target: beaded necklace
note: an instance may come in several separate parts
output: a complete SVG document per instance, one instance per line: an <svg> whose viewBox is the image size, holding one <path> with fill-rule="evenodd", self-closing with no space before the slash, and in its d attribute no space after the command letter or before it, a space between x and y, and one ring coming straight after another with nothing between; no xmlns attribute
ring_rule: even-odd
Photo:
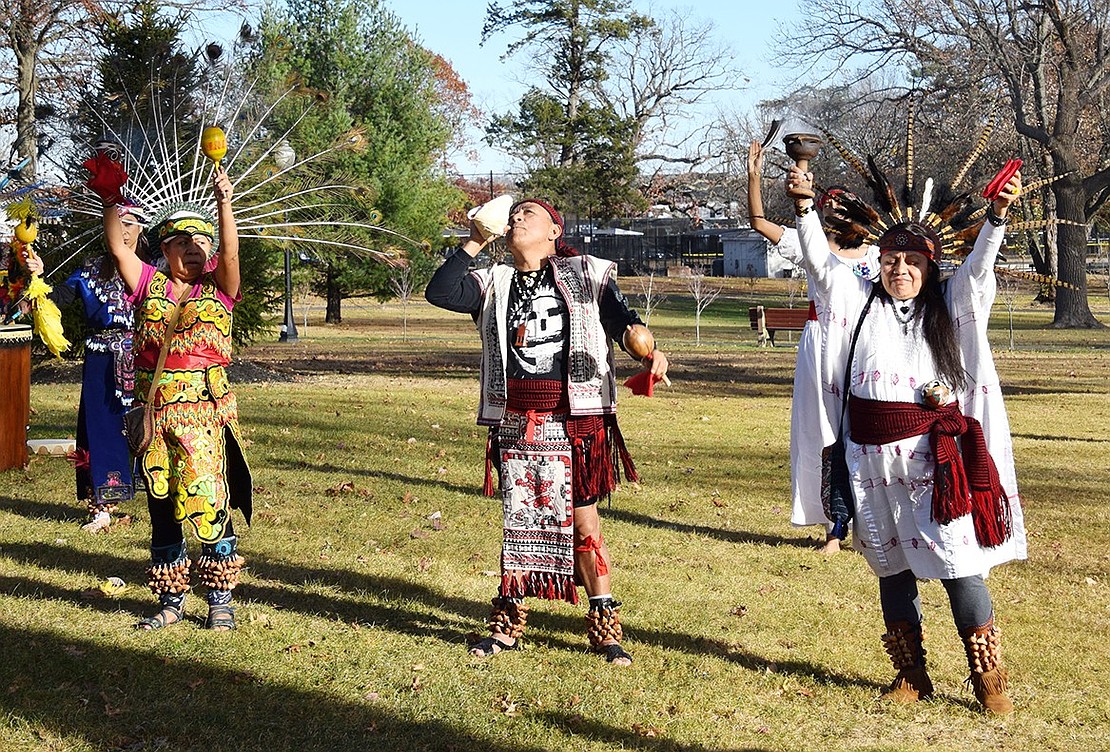
<svg viewBox="0 0 1110 752"><path fill-rule="evenodd" d="M514 322L518 322L515 328L514 345L519 348L527 347L526 326L530 319L535 316L534 311L530 310L536 293L550 267L546 265L539 270L527 271L517 270L514 275L510 297L511 304L508 319L510 326Z"/></svg>

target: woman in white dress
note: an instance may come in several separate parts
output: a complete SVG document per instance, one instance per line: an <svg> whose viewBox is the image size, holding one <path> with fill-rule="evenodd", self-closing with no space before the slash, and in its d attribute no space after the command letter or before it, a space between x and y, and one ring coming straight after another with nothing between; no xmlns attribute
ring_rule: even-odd
<svg viewBox="0 0 1110 752"><path fill-rule="evenodd" d="M1004 237L1007 211L1022 189L1016 174L994 200L971 253L951 278L942 283L938 263L942 239L928 222L905 221L892 225L879 239L881 285L857 278L830 256L811 199L794 200L803 259L811 281L826 300L831 322L823 351L828 362L839 362L850 376L846 439L847 462L855 504L852 540L878 577L886 632L882 638L898 673L885 697L906 703L932 694L932 685L925 668L918 579L940 579L948 594L954 620L967 652L971 684L982 707L994 713L1012 712L991 599L984 579L994 565L1026 557L1026 542L1015 477L1008 423L986 334L989 313L995 294L994 261ZM810 188L813 175L792 167L787 188ZM860 330L852 362L846 363L856 325Z"/></svg>
<svg viewBox="0 0 1110 752"><path fill-rule="evenodd" d="M842 407L840 398L823 388L821 354L823 303L816 296L816 286L808 283L809 320L799 338L792 396L790 446L792 496L792 524L799 527L822 525L827 535L821 551L832 554L840 550L840 543L847 533L847 528L828 519L821 501L821 449L835 441ZM802 262L797 231L765 219L760 185L764 155L761 144L754 142L750 145L748 159L748 197L749 221L752 228L773 244L771 250L797 266ZM859 239L847 241L830 232L826 237L830 254L848 267L853 274L864 279L873 279L878 272L878 253L876 248L861 243ZM835 188L824 194L828 198L823 210L835 210Z"/></svg>

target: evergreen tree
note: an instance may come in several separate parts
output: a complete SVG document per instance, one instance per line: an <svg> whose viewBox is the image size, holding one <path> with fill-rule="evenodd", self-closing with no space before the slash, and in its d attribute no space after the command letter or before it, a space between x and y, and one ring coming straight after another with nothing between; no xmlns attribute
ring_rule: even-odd
<svg viewBox="0 0 1110 752"><path fill-rule="evenodd" d="M365 190L364 202L381 214L381 224L423 244L405 243L387 235L374 239L380 249L392 247L408 255L414 267L422 269L432 264L421 258L440 237L449 210L462 199L459 191L448 181L438 165L454 133L442 111L436 86L437 62L378 0L290 0L283 9L269 8L263 18L255 68L277 93L294 83L318 101L305 115L302 103L289 100L277 109L277 120L296 125L290 141L298 153L313 153L355 128L365 140L364 148L338 153L328 168ZM390 269L347 253L320 251L321 287L327 298L327 322L341 321L341 299L357 295L373 295L383 300L393 296ZM348 211L365 211L365 206L348 205Z"/></svg>

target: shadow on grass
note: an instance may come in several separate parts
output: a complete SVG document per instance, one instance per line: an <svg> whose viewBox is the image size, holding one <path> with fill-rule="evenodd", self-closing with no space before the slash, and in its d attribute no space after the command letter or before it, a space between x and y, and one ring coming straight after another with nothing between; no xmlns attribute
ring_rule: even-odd
<svg viewBox="0 0 1110 752"><path fill-rule="evenodd" d="M601 515L605 518L652 528L667 530L680 533L686 533L709 537L728 542L773 545L785 545L803 548L814 548L814 543L810 538L788 537L777 535L725 529L709 526L663 520L623 509L601 509Z"/></svg>
<svg viewBox="0 0 1110 752"><path fill-rule="evenodd" d="M54 522L71 522L75 523L87 521L86 509L75 501L71 503L47 502L0 496L0 509L31 519L39 519Z"/></svg>
<svg viewBox="0 0 1110 752"><path fill-rule="evenodd" d="M570 734L583 735L591 739L608 743L619 749L657 750L659 752L701 752L712 749L716 752L768 752L771 747L747 747L723 749L716 747L708 747L698 744L681 744L657 735L645 736L650 730L645 728L641 734L632 729L622 729L587 718L575 713L555 712L546 712L541 715L547 723Z"/></svg>
<svg viewBox="0 0 1110 752"><path fill-rule="evenodd" d="M196 661L93 642L62 638L48 632L31 632L0 624L0 637L8 659L0 663L0 684L10 690L0 694L0 712L11 721L18 718L46 727L48 733L81 740L99 749L250 750L330 751L335 750L474 750L539 752L543 747L504 743L476 735L439 720L399 718L384 707L270 681L242 670L216 664L218 659Z"/></svg>
<svg viewBox="0 0 1110 752"><path fill-rule="evenodd" d="M1032 434L1012 433L1011 437L1017 439L1025 439L1037 441L1043 441L1054 442L1056 441L1102 443L1110 443L1110 438L1090 437L1058 436Z"/></svg>
<svg viewBox="0 0 1110 752"><path fill-rule="evenodd" d="M360 468L343 467L315 462L275 459L270 459L269 466L277 469L288 470L311 470L316 473L349 476L360 476L382 480L399 482L407 485L431 487L462 494L476 495L481 489L472 485L461 485L434 479L408 475L366 467Z"/></svg>
<svg viewBox="0 0 1110 752"><path fill-rule="evenodd" d="M384 577L341 570L322 569L269 560L246 552L250 569L263 579L244 583L235 591L241 599L312 617L332 619L343 623L373 625L416 637L432 637L462 650L467 633L481 628L487 606L482 602L459 598L400 578ZM818 664L805 661L773 661L719 640L672 631L638 628L634 619L626 621L632 650L636 644L648 644L671 651L699 655L711 655L754 671L804 676L829 685L863 687L877 691L884 686L862 678L835 673ZM96 573L100 578L135 570L136 561L103 553L90 554L59 546L19 544L4 547L4 555L16 561L41 567ZM112 614L125 607L137 615L152 610L153 600L137 596L120 599L87 599L80 591L49 585L30 578L0 577L0 591L14 595L54 599ZM577 651L585 647L583 617L532 609L533 624L543 635L539 642L553 648ZM305 583L334 588L340 595L304 592ZM583 633L582 641L571 642L549 632ZM415 601L427 608L410 608L400 604L405 600ZM451 614L445 617L435 611Z"/></svg>

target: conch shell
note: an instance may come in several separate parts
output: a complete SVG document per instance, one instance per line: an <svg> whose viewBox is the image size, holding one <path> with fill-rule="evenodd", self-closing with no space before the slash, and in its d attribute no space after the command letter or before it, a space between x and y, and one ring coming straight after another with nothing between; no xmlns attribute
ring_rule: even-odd
<svg viewBox="0 0 1110 752"><path fill-rule="evenodd" d="M485 240L494 237L499 237L505 234L505 230L509 223L509 212L514 202L513 196L505 194L498 197L468 212L468 219L472 220Z"/></svg>

